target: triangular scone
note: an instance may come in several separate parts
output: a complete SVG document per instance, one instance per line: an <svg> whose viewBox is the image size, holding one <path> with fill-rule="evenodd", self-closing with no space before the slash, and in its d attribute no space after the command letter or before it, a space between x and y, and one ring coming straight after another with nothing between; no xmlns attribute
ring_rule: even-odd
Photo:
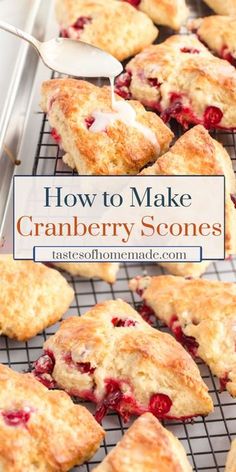
<svg viewBox="0 0 236 472"><path fill-rule="evenodd" d="M208 389L202 380L197 366L181 345L175 341L173 337L153 328L129 305L121 300L114 301L110 300L97 305L81 317L72 317L62 323L57 333L46 341L44 345L44 355L35 363L35 375L47 385L52 386L54 381L56 385L65 390L71 395L91 400L97 404L96 418L100 422L109 409L119 412L126 420L132 414L139 415L145 412L149 411L159 418L175 418L182 419L199 415L205 415L212 411L212 400L208 393Z"/></svg>
<svg viewBox="0 0 236 472"><path fill-rule="evenodd" d="M152 43L158 35L158 31L148 16L124 2L119 2L115 0L56 0L56 13L57 19L60 25L62 36L80 40L98 47L108 52L121 61L133 56Z"/></svg>
<svg viewBox="0 0 236 472"><path fill-rule="evenodd" d="M74 405L67 393L56 391L50 391L42 385L30 374L17 373L7 367L0 364L0 470L6 472L31 472L35 471L50 472L67 472L75 465L79 465L90 459L96 452L104 436L104 432L87 409L79 405Z"/></svg>
<svg viewBox="0 0 236 472"><path fill-rule="evenodd" d="M226 387L232 396L236 396L236 359L235 344L236 340L235 325L236 303L236 284L199 279L189 279L169 275L153 277L138 277L130 281L130 288L140 294L146 305L152 309L157 317L170 327L178 340L193 354L202 358L216 376L220 379L222 387Z"/></svg>
<svg viewBox="0 0 236 472"><path fill-rule="evenodd" d="M157 24L166 25L176 30L180 29L180 28L185 22L189 14L189 11L186 4L185 0L124 0L132 5L136 6L140 10L144 12Z"/></svg>
<svg viewBox="0 0 236 472"><path fill-rule="evenodd" d="M221 15L236 16L236 0L204 0L204 1L212 10Z"/></svg>
<svg viewBox="0 0 236 472"><path fill-rule="evenodd" d="M145 413L137 419L114 448L105 458L100 465L93 470L93 472L128 472L132 471L139 472L191 472L192 468L187 458L185 450L180 442L171 432L164 428L158 420L151 413Z"/></svg>
<svg viewBox="0 0 236 472"><path fill-rule="evenodd" d="M191 124L202 124L208 129L236 129L236 69L226 61L216 57L199 41L195 35L173 35L162 43L148 47L129 62L126 67L126 74L122 75L117 79L116 86L117 93L124 97L131 97L138 100L148 107L160 112L164 121L174 118L186 128Z"/></svg>
<svg viewBox="0 0 236 472"><path fill-rule="evenodd" d="M69 285L64 277L57 271L42 264L24 260L14 260L11 255L0 255L0 333L12 338L22 341L28 340L44 329L60 320L63 314L67 311L74 296L73 290Z"/></svg>
<svg viewBox="0 0 236 472"><path fill-rule="evenodd" d="M99 278L109 283L113 284L116 280L116 276L119 269L119 263L53 263L54 266L63 270L69 273L73 276L79 276L87 278Z"/></svg>
<svg viewBox="0 0 236 472"><path fill-rule="evenodd" d="M170 130L155 113L147 112L139 102L129 102L136 113L136 120L138 128L127 124L119 119L120 115L112 110L111 93L109 87L98 87L88 82L74 79L56 79L43 82L41 104L43 111L48 113L49 124L53 127L61 146L66 153L64 160L67 164L82 174L137 174L147 163L155 161L158 156L168 150L173 134ZM101 113L105 113L112 118L110 124L105 125L101 131L94 131L93 126L98 124Z"/></svg>
<svg viewBox="0 0 236 472"><path fill-rule="evenodd" d="M236 181L230 158L227 152L220 143L213 139L205 129L205 128L199 125L194 127L179 138L171 149L157 160L155 164L143 170L141 175L214 175L225 174L226 191L226 254L236 254L236 212L233 201L231 199L231 195L235 194L236 188ZM193 276L195 277L199 276L205 271L209 264L206 260L201 263L172 263L160 264L170 272L175 275Z"/></svg>
<svg viewBox="0 0 236 472"><path fill-rule="evenodd" d="M228 455L226 465L225 472L236 472L236 439L232 442L230 451Z"/></svg>
<svg viewBox="0 0 236 472"><path fill-rule="evenodd" d="M229 61L232 65L236 66L236 18L227 16L214 15L209 17L193 19L188 22L188 29L193 32L197 34L198 38L203 42L213 51L220 57L224 59Z"/></svg>

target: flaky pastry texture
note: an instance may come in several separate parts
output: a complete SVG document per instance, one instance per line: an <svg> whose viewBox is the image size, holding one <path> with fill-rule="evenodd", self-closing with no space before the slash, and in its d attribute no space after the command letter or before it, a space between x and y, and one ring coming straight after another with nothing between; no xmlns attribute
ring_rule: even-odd
<svg viewBox="0 0 236 472"><path fill-rule="evenodd" d="M198 369L191 357L174 338L153 328L129 305L121 300L110 300L97 305L81 317L72 317L62 323L57 333L46 341L44 345L44 355L35 363L35 374L42 382L51 383L52 379L57 386L67 391L71 395L93 401L97 404L96 418L100 422L109 409L119 412L126 421L131 414L139 415L145 412L149 411L159 418L177 418L181 419L198 415L205 415L212 411L212 400L208 393L207 387L202 380ZM53 366L43 372L42 366L46 365L48 357L53 360Z"/></svg>
<svg viewBox="0 0 236 472"><path fill-rule="evenodd" d="M144 13L137 10L127 3L114 0L56 0L56 13L57 19L60 25L62 36L82 41L91 44L108 52L121 61L133 56L152 43L158 35L158 31L149 17Z"/></svg>
<svg viewBox="0 0 236 472"><path fill-rule="evenodd" d="M199 18L188 21L188 29L193 32L197 34L199 39L203 42L222 59L228 60L232 65L236 66L236 17L223 16L216 15L203 18Z"/></svg>
<svg viewBox="0 0 236 472"><path fill-rule="evenodd" d="M214 374L219 378L222 388L226 388L232 396L236 396L236 358L235 345L236 339L235 324L236 302L236 284L217 281L198 279L189 279L168 275L155 277L138 277L130 281L130 288L140 294L142 299L154 312L157 317L170 327L178 340L195 356L201 357Z"/></svg>
<svg viewBox="0 0 236 472"><path fill-rule="evenodd" d="M129 62L126 67L126 74L121 75L117 80L116 84L118 93L125 98L137 99L146 106L161 113L161 117L166 121L175 118L184 128L188 128L190 124L202 124L208 129L227 129L232 130L236 129L236 70L231 64L214 56L198 39L195 35L173 35L162 43L148 47Z"/></svg>
<svg viewBox="0 0 236 472"><path fill-rule="evenodd" d="M204 0L207 5L214 11L220 15L236 16L236 0Z"/></svg>
<svg viewBox="0 0 236 472"><path fill-rule="evenodd" d="M58 391L50 391L36 380L31 374L24 374L18 373L0 364L0 470L6 472L36 472L67 472L75 465L80 465L93 456L98 448L104 436L104 432L87 409L82 406L75 405L66 393Z"/></svg>
<svg viewBox="0 0 236 472"><path fill-rule="evenodd" d="M118 118L108 125L101 131L91 131L97 113L110 113L116 116L112 109L111 94L109 87L98 87L86 81L70 79L57 79L44 82L42 88L41 104L42 110L48 114L49 123L56 131L61 146L65 152L64 161L71 167L76 169L81 174L98 174L102 175L117 174L136 174L149 162L154 162L158 156L166 151L169 147L173 134L163 122L155 113L147 112L143 106L137 101L129 102L136 113L136 121L145 127L155 137L155 143L135 127L126 124Z"/></svg>
<svg viewBox="0 0 236 472"><path fill-rule="evenodd" d="M136 6L140 10L144 12L157 24L165 25L177 30L185 23L189 13L185 0L125 0L129 3Z"/></svg>
<svg viewBox="0 0 236 472"><path fill-rule="evenodd" d="M93 472L128 472L132 471L139 472L151 472L155 471L162 472L191 472L192 470L183 447L179 440L169 431L163 427L159 421L150 413L145 413L137 419L124 435L117 445L105 458L100 465L93 470Z"/></svg>
<svg viewBox="0 0 236 472"><path fill-rule="evenodd" d="M59 272L40 263L25 260L14 260L12 255L0 255L0 333L12 338L22 341L28 340L44 329L60 320L63 314L67 311L74 296L73 290L69 285L66 280Z"/></svg>
<svg viewBox="0 0 236 472"><path fill-rule="evenodd" d="M119 269L119 263L63 263L58 263L52 264L57 268L61 269L69 273L73 276L79 276L87 278L99 278L109 283L113 284L116 280L116 276Z"/></svg>
<svg viewBox="0 0 236 472"><path fill-rule="evenodd" d="M236 438L231 444L231 448L228 455L226 465L225 472L236 472Z"/></svg>

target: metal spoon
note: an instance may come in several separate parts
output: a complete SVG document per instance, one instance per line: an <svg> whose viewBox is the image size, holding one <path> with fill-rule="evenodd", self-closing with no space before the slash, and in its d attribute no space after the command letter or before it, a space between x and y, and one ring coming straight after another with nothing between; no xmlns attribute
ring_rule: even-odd
<svg viewBox="0 0 236 472"><path fill-rule="evenodd" d="M111 55L101 49L80 41L62 38L56 38L45 42L41 42L29 34L3 21L0 21L0 28L16 36L25 40L34 46L44 63L47 67L60 73L77 77L107 77L105 78L115 77L121 73L123 69L123 67L121 63Z"/></svg>

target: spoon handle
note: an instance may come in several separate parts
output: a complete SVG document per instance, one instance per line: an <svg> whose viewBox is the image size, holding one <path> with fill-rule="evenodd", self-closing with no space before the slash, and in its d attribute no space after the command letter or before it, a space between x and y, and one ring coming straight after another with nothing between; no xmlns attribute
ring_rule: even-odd
<svg viewBox="0 0 236 472"><path fill-rule="evenodd" d="M6 22L0 20L0 29L1 29L10 33L20 38L25 40L31 44L38 50L39 50L40 46L40 42L35 38L29 34L14 26L9 24Z"/></svg>

